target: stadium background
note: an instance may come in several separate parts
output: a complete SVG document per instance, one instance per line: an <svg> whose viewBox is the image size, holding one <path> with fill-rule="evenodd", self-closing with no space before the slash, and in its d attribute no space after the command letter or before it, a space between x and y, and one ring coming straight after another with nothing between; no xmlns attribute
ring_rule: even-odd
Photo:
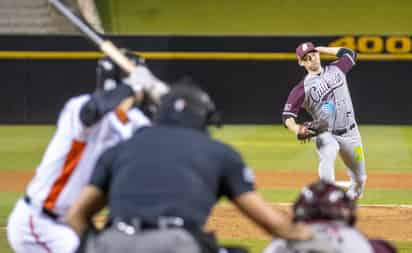
<svg viewBox="0 0 412 253"><path fill-rule="evenodd" d="M408 14L412 4L405 1L363 1L359 3L352 0L330 6L330 1L261 1L254 3L247 1L207 1L201 4L191 1L99 1L99 6L106 29L113 33L134 34L227 35L313 35L383 35L409 37L412 22ZM363 135L368 169L372 183L368 188L360 204L389 205L374 217L370 217L374 226L368 232L376 236L385 235L389 225L396 225L393 235L404 234L397 238L393 236L389 238L396 243L402 252L412 252L412 231L407 225L411 217L410 208L403 208L398 205L411 205L412 181L412 128L407 125L369 125L361 124L361 131ZM277 103L273 110L273 125L230 125L221 130L213 131L215 136L230 143L240 149L245 158L259 176L270 175L275 178L273 182L260 181L260 191L266 199L272 202L292 202L301 185L297 177L302 177L309 182L315 174L317 158L311 145L299 145L279 124L279 110ZM7 215L15 201L24 189L24 184L33 172L54 129L53 125L22 126L3 125L0 128L0 148L2 172L0 214L0 252L8 252L4 229ZM379 90L388 94L375 94L374 88L357 101L372 100L377 95L391 97L383 107L397 115L409 120L410 109L397 105L399 93L405 106L410 104L406 96L410 93L410 80L406 75L400 82L396 71L407 72L406 66L399 69L396 65L409 66L411 61L395 59L388 62L374 63L390 67L378 70L393 77L394 83L389 83ZM251 224L244 224L249 230L242 234L228 232L220 225L212 224L225 243L237 243L249 246L257 253L267 242L269 238L250 232ZM1 94L9 94L10 100L2 100L2 116L8 112L4 109L12 102L19 98L19 93L6 93L12 90L10 79L5 79ZM212 216L212 222L234 226L234 220L222 214L227 206L224 201L219 207L216 215ZM386 112L379 110L379 101L369 104L367 117L378 120L387 116ZM289 184L283 185L275 180L278 175L284 175L290 173L296 178ZM47 68L37 70L34 81L42 82L50 74ZM13 69L8 61L1 61L3 76L8 68ZM31 91L39 91L39 95L47 94L47 89L38 89L34 86ZM18 186L10 184L10 176L19 181ZM58 81L55 85L61 90L71 91L71 87L60 87ZM393 94L395 84L400 86L402 92ZM292 83L276 84L283 89L290 87ZM337 166L339 172L345 171L342 163L338 161ZM58 76L63 74L65 70L57 69L54 75ZM392 213L385 209L400 209L399 213ZM398 175L392 184L388 183L389 179ZM379 182L373 180L380 177L388 178ZM21 76L14 76L17 83L21 80ZM295 76L290 76L291 80L296 79L300 73ZM355 110L364 110L356 108L358 104L355 100ZM409 56L410 50L402 55ZM291 52L297 45L291 45ZM236 87L232 87L235 95ZM291 67L293 62L288 60Z"/></svg>

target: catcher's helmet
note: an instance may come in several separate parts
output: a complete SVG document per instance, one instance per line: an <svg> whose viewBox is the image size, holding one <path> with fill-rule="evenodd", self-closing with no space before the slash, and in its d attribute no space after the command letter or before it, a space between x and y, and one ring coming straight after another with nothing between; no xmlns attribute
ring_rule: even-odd
<svg viewBox="0 0 412 253"><path fill-rule="evenodd" d="M346 192L342 189L335 185L325 181L321 180L303 188L298 198L293 205L294 221L303 221L308 222L318 220L340 220L345 222L349 225L354 225L356 218L355 214L356 210L356 202L347 196Z"/></svg>
<svg viewBox="0 0 412 253"><path fill-rule="evenodd" d="M119 84L121 84L121 80L126 77L127 77L127 73L125 72L115 63L107 56L103 56L103 57L99 59L97 63L96 73L96 77L97 83L95 88L100 89L110 90L115 88ZM131 51L123 49L124 54L137 65L144 64L144 58L136 54Z"/></svg>
<svg viewBox="0 0 412 253"><path fill-rule="evenodd" d="M160 124L177 125L199 129L206 130L206 126L212 124L220 126L220 116L217 112L214 102L210 98L208 94L190 80L186 79L174 84L169 92L161 98L159 109L155 117L155 121Z"/></svg>

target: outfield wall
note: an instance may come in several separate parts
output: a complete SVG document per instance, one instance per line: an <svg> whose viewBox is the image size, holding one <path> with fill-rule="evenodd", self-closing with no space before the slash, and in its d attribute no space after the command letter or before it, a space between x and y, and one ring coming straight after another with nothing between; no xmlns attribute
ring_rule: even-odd
<svg viewBox="0 0 412 253"><path fill-rule="evenodd" d="M117 45L141 52L148 60L148 64L161 79L173 82L185 75L190 75L209 91L224 115L225 123L280 123L280 113L289 91L303 76L303 71L296 63L294 50L299 42L310 40L320 45L349 46L360 52L358 65L354 68L349 77L351 93L359 122L377 124L412 124L410 95L412 91L410 73L412 60L410 36L389 37L385 36L301 37L236 37L142 36L117 36L112 38ZM54 123L63 104L69 97L93 90L95 79L95 61L100 55L92 44L81 37L70 36L0 36L0 66L3 83L0 87L0 123Z"/></svg>

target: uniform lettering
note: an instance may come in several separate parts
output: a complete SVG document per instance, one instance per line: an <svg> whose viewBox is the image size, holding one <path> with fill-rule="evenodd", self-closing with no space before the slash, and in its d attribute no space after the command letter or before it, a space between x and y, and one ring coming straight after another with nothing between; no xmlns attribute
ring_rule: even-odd
<svg viewBox="0 0 412 253"><path fill-rule="evenodd" d="M324 79L320 80L318 86L312 86L310 89L309 93L311 97L314 102L319 102L322 98L323 97L335 88L336 88L343 84L343 80L341 76L337 73L336 73L332 75L325 75Z"/></svg>
<svg viewBox="0 0 412 253"><path fill-rule="evenodd" d="M331 90L327 82L326 82L322 80L319 85L320 86L312 86L310 89L309 93L313 101L318 102L319 102L321 98Z"/></svg>

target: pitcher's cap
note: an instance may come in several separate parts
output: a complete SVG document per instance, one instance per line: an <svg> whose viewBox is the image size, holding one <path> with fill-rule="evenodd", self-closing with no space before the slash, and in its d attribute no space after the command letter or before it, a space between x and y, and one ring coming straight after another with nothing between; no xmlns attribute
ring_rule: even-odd
<svg viewBox="0 0 412 253"><path fill-rule="evenodd" d="M299 60L303 59L303 58L307 53L311 52L316 51L314 44L311 42L305 42L301 44L296 48L296 54Z"/></svg>

